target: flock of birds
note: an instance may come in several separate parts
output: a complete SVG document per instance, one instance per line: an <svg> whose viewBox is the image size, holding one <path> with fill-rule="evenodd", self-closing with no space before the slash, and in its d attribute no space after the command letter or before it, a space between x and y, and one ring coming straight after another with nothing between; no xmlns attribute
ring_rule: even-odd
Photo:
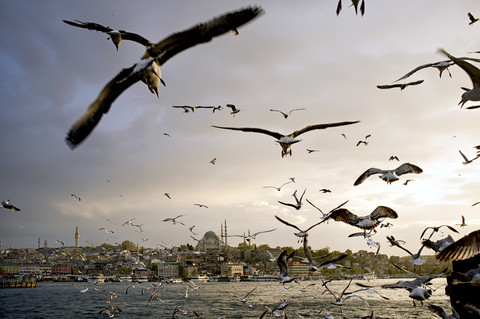
<svg viewBox="0 0 480 319"><path fill-rule="evenodd" d="M146 84L150 92L159 97L159 85L166 85L161 73L161 66L177 54L198 44L209 42L214 38L229 32L238 35L238 28L260 16L264 11L259 7L250 7L225 14L204 23L198 24L186 30L173 34L158 42L154 43L138 34L122 30L117 30L91 22L63 20L65 23L75 27L98 31L107 34L118 50L123 40L136 42L144 46L146 50L140 61L129 67L122 69L112 80L108 82L85 112L73 125L67 134L66 143L72 150L85 140L99 123L103 115L107 113L115 100L134 83L141 81ZM344 223L363 230L350 236L352 237L363 236L369 245L379 250L380 243L372 240L377 231L376 227L391 227L392 223L384 223L385 219L398 219L398 213L390 207L378 206L368 215L360 216L343 207L348 201L325 213L307 199L310 204L322 213L321 219L310 226L302 228L278 216L274 217L282 224L295 229L295 235L302 244L306 258L302 261L307 264L311 273L327 267L343 267L336 263L346 257L345 254L332 258L318 262L313 256L308 245L309 232L314 228L331 220ZM412 263L418 266L426 262L421 256L424 247L434 250L437 259L445 261L460 260L472 257L480 252L480 229L456 241L449 235L433 242L432 237L443 229L447 229L454 233L459 232L451 225L440 225L426 228L420 236L420 247L417 253L413 253L404 247L405 242L397 239L390 235L386 237L390 244L406 252L412 257ZM380 89L400 88L402 90L409 86L420 85L424 80L401 83L396 83L408 78L419 71L428 68L438 69L440 78L445 70L451 78L449 67L456 65L465 71L471 79L473 89L464 88L459 104L462 108L467 101L480 101L480 70L469 62L480 62L480 59L453 56L443 49L438 50L449 59L418 66L391 84L376 86ZM288 134L284 134L261 128L249 127L230 127L213 125L214 128L245 132L257 133L272 136L281 148L281 156L292 155L291 145L302 141L296 137L311 131L357 124L360 120L310 125ZM409 281L403 280L396 283L379 286L385 289L405 289L410 293L409 297L422 303L430 297L433 291L426 286L432 279L445 276L445 270L437 274L422 276L414 275L416 279ZM398 181L400 176L407 174L419 174L424 171L416 165L406 162L393 169L369 168L359 176L353 185L358 186L371 176L376 175L388 184ZM326 292L334 296L336 306L341 306L347 299L358 299L367 301L356 294L361 291L379 294L384 299L388 299L372 289L374 287L357 284L363 287L354 291L348 291L351 279L341 293L337 293L328 288L328 282L322 282ZM284 284L300 281L289 273L289 263L295 256L284 250L279 256L271 258L277 261L279 283ZM289 302L283 301L276 306L263 312L261 318L281 315L286 317L285 310ZM291 195L296 202L277 201L283 205L299 211L302 207L306 188L298 198L297 190ZM187 113L193 113L200 109L208 109L214 112L222 110L222 106L202 106L174 105L173 108L181 109ZM100 312L112 317L121 310L110 303L117 297L113 292L105 297L108 306ZM365 0L351 0L356 13L365 14ZM247 235L229 235L233 237L241 237L250 243L257 235L274 231L274 228ZM287 111L271 109L269 111L279 113L286 119L294 112L305 110L305 108L297 108ZM150 297L146 306L155 300L160 300L158 287L148 290ZM177 220L185 215L180 215L166 218L162 221L185 226L184 222ZM476 157L469 159L460 151L464 165L469 164L480 157L480 146L477 146L478 151ZM21 210L6 200L1 202L1 208L17 211ZM242 296L235 296L241 303L246 303L247 299L255 290L255 288ZM141 233L143 225L134 224L134 217L121 225L137 227ZM263 186L280 191L284 185L296 182L293 178L279 186ZM240 111L234 104L226 104L233 116ZM357 145L367 145L370 135L366 135L364 139L358 141ZM430 309L444 318L437 306L429 305ZM469 12L468 17L471 25L479 21ZM97 229L108 234L115 232L105 227ZM338 16L342 8L342 0L339 0L336 12ZM325 318L335 318L328 312L318 316ZM182 312L178 306L174 311L172 317ZM472 277L479 281L480 274L478 270ZM195 311L182 313L199 316ZM71 194L73 199L82 201L77 195ZM427 230L432 230L429 236L424 238ZM199 207L208 208L206 205L195 203ZM399 161L397 156L393 156L389 159ZM192 225L188 230L195 235ZM462 215L462 227L466 225ZM187 288L197 289L190 284ZM317 151L306 149L309 153ZM323 188L324 193L331 191ZM210 163L215 164L216 157ZM165 197L171 198L168 192ZM63 245L62 241L56 240Z"/></svg>

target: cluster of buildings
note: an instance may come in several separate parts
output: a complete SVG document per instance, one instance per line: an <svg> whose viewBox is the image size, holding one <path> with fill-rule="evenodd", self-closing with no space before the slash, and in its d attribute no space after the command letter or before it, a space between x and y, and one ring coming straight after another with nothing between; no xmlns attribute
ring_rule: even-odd
<svg viewBox="0 0 480 319"><path fill-rule="evenodd" d="M39 279L78 280L97 279L101 276L113 280L124 277L142 278L146 280L156 280L164 278L218 278L223 279L270 278L274 281L278 270L275 256L279 256L284 248L271 248L266 245L250 245L245 242L237 247L228 246L226 224L222 226L220 238L214 231L207 231L194 248L188 245L166 248L140 248L130 241L114 246L106 244L95 247L80 247L79 242L80 235L78 225L75 232L75 246L48 247L47 242L40 248L40 237L37 248L13 249L2 249L0 241L0 275L34 276ZM289 263L289 275L301 278L317 278L325 276L339 278L347 276L372 276L371 270L378 276L389 276L399 272L397 268L391 266L391 262L411 268L408 257L376 255L372 252L362 250L355 253L347 251L348 256L339 262L335 268L326 268L312 274L308 270L308 265L300 262L302 258L295 259ZM427 262L421 269L427 273L446 266L427 256ZM314 255L324 255L329 249L323 249L318 251L313 251ZM296 256L304 256L302 246L296 250ZM332 252L332 257L341 252Z"/></svg>

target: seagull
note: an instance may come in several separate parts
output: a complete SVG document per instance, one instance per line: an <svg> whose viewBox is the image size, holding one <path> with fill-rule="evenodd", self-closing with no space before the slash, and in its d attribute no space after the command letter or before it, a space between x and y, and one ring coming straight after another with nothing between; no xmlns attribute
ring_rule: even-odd
<svg viewBox="0 0 480 319"><path fill-rule="evenodd" d="M465 165L469 164L478 158L479 157L478 154L475 158L469 159L459 150L460 155L461 155L464 160L464 161L461 163Z"/></svg>
<svg viewBox="0 0 480 319"><path fill-rule="evenodd" d="M461 58L457 58L451 55L443 49L439 49L438 51L446 56L466 72L469 76L472 82L473 86L472 90L467 90L462 96L459 104L462 108L467 101L480 101L480 70L468 62Z"/></svg>
<svg viewBox="0 0 480 319"><path fill-rule="evenodd" d="M480 252L480 229L472 232L451 244L442 250L440 253L436 254L436 259L443 261L451 261L462 260L470 258L474 256Z"/></svg>
<svg viewBox="0 0 480 319"><path fill-rule="evenodd" d="M300 198L299 200L296 195L297 191L296 189L295 192L291 195L295 198L296 204L286 203L287 202L278 201L278 203L295 208L297 210L299 210L302 206L302 200L304 195L306 191L306 189L305 189Z"/></svg>
<svg viewBox="0 0 480 319"><path fill-rule="evenodd" d="M279 266L279 270L278 277L280 279L280 283L284 284L289 282L296 281L296 277L290 277L288 274L288 263L293 257L295 253L295 251L294 251L290 254L287 257L287 250L283 250L279 257L277 259L277 265Z"/></svg>
<svg viewBox="0 0 480 319"><path fill-rule="evenodd" d="M370 135L366 135L364 140L359 140L356 145L357 147L362 144L367 145L368 145L368 141L366 140L372 135L368 134Z"/></svg>
<svg viewBox="0 0 480 319"><path fill-rule="evenodd" d="M250 235L250 234L246 236L244 235L228 235L225 237L241 237L243 238L250 243L251 240L255 240L257 235L258 235L262 233L266 233L271 232L277 229L271 229L269 230L256 232L256 233Z"/></svg>
<svg viewBox="0 0 480 319"><path fill-rule="evenodd" d="M107 228L103 227L98 229L98 230L102 230L106 232L107 233L112 233L113 235L114 231L112 230L108 230Z"/></svg>
<svg viewBox="0 0 480 319"><path fill-rule="evenodd" d="M432 312L436 314L443 319L460 319L460 317L453 306L451 306L452 314L450 316L446 314L445 310L441 307L436 305L430 304L431 305L427 305L428 309Z"/></svg>
<svg viewBox="0 0 480 319"><path fill-rule="evenodd" d="M293 109L286 113L280 110L272 109L269 110L273 112L278 112L282 114L286 120L292 112L301 110L305 110L305 108L296 108L298 109Z"/></svg>
<svg viewBox="0 0 480 319"><path fill-rule="evenodd" d="M320 189L319 192L326 193L331 193L331 191L332 190L328 189L322 188L324 189Z"/></svg>
<svg viewBox="0 0 480 319"><path fill-rule="evenodd" d="M395 160L399 161L399 158L397 156L391 155L393 156L390 156L389 160L391 161Z"/></svg>
<svg viewBox="0 0 480 319"><path fill-rule="evenodd" d="M308 236L305 236L303 240L303 247L306 258L309 265L309 272L314 272L321 269L326 268L328 268L329 265L333 263L341 260L348 256L348 254L341 254L329 260L323 262L318 265L315 265L313 256L308 246ZM321 258L329 256L331 254L328 254L328 255L320 257Z"/></svg>
<svg viewBox="0 0 480 319"><path fill-rule="evenodd" d="M90 30L100 31L109 35L109 40L110 38L118 51L119 46L122 40L128 40L136 42L141 44L145 46L145 47L149 47L154 44L145 38L138 34L129 32L122 30L115 30L109 27L106 27L100 24L91 22L84 22L76 20L75 21L61 20L65 23L77 27L84 28Z"/></svg>
<svg viewBox="0 0 480 319"><path fill-rule="evenodd" d="M373 212L368 215L360 217L352 213L347 209L343 208L339 208L333 211L329 214L328 218L337 221L341 221L364 230L368 230L372 229L376 232L375 228L386 218L390 218L395 219L398 217L397 213L392 209L388 207L384 206L379 206L373 210Z"/></svg>
<svg viewBox="0 0 480 319"><path fill-rule="evenodd" d="M210 161L209 162L210 164L215 165L216 164L216 160L218 159L214 158Z"/></svg>
<svg viewBox="0 0 480 319"><path fill-rule="evenodd" d="M406 74L395 81L394 82L400 81L405 79L409 77L413 74L422 69L426 68L431 67L435 68L439 70L439 77L441 78L443 71L447 71L450 77L452 77L452 76L448 68L449 67L454 64L453 62L449 60L445 60L445 61L423 64L424 65L419 66Z"/></svg>
<svg viewBox="0 0 480 319"><path fill-rule="evenodd" d="M360 185L362 182L370 176L376 174L381 174L380 178L389 184L400 179L396 176L400 176L407 173L412 173L419 174L423 172L421 168L415 165L408 163L404 163L395 169L391 170L384 170L376 168L371 168L362 173L358 179L354 182L354 186Z"/></svg>
<svg viewBox="0 0 480 319"><path fill-rule="evenodd" d="M133 220L135 220L135 218L133 218L123 223L122 226L124 226L128 224L128 225L132 225Z"/></svg>
<svg viewBox="0 0 480 319"><path fill-rule="evenodd" d="M236 295L232 294L232 296L233 296L238 299L238 300L244 304L247 302L247 299L250 294L255 290L256 290L256 287L254 288L245 295L243 297L239 297Z"/></svg>
<svg viewBox="0 0 480 319"><path fill-rule="evenodd" d="M393 226L394 225L389 222L386 223L382 223L380 226L380 228L385 228L383 227L389 228Z"/></svg>
<svg viewBox="0 0 480 319"><path fill-rule="evenodd" d="M125 68L118 73L102 90L94 102L89 106L87 110L73 125L67 134L66 141L67 145L72 149L78 146L81 142L85 140L102 118L103 114L107 113L115 99L132 85L139 81L144 81L152 92L157 93L158 89L159 83L166 84L161 77L161 72L160 67L175 55L198 44L208 42L214 38L230 31L238 32L237 28L252 20L263 13L263 9L259 7L250 7L227 13L204 23L198 24L186 30L171 35L147 48L145 53L140 61L129 68Z"/></svg>
<svg viewBox="0 0 480 319"><path fill-rule="evenodd" d="M5 200L0 203L0 207L14 211L21 211L21 209L11 204L10 205L10 200L8 199L9 200Z"/></svg>
<svg viewBox="0 0 480 319"><path fill-rule="evenodd" d="M63 241L61 240L56 240L56 242L61 244L63 247L65 245Z"/></svg>
<svg viewBox="0 0 480 319"><path fill-rule="evenodd" d="M171 198L169 193L164 193L164 194L168 199L172 199Z"/></svg>
<svg viewBox="0 0 480 319"><path fill-rule="evenodd" d="M387 236L387 238L392 246L396 246L408 253L412 258L411 262L415 265L420 265L426 262L426 260L420 258L421 254L422 251L425 246L426 245L422 243L422 244L418 252L414 254L410 252L410 251L399 244L399 242L394 239L393 236Z"/></svg>
<svg viewBox="0 0 480 319"><path fill-rule="evenodd" d="M461 224L455 224L461 226L459 227L464 227L468 225L465 223L465 218L462 214L461 218L462 220Z"/></svg>
<svg viewBox="0 0 480 319"><path fill-rule="evenodd" d="M412 179L409 179L405 180L406 181L402 184L405 186L407 186L408 183L415 180Z"/></svg>
<svg viewBox="0 0 480 319"><path fill-rule="evenodd" d="M467 15L469 19L470 20L469 25L472 25L479 20L479 18L475 18L469 11L467 14Z"/></svg>
<svg viewBox="0 0 480 319"><path fill-rule="evenodd" d="M187 105L181 106L176 105L171 107L176 108L182 108L184 111L184 113L189 113L191 111L193 113L194 113L197 107L193 106L185 106Z"/></svg>
<svg viewBox="0 0 480 319"><path fill-rule="evenodd" d="M452 231L453 232L458 233L458 231L454 228L448 225L439 225L441 226L426 227L422 232L420 236L420 240L421 238L422 240L423 236L428 229L432 229L432 232L428 238L429 240L433 235L434 233L439 231L441 227L446 227Z"/></svg>
<svg viewBox="0 0 480 319"><path fill-rule="evenodd" d="M357 15L358 13L358 5L360 1L361 0L351 0L352 4L349 6L354 6L355 12ZM365 2L366 1L362 0L362 2L360 5L360 11L362 16L364 15L365 11ZM339 0L336 11L337 17L342 9L342 0Z"/></svg>
<svg viewBox="0 0 480 319"><path fill-rule="evenodd" d="M274 188L278 190L276 191L281 191L281 188L286 185L293 182L292 180L288 180L290 181L286 182L280 186L279 187L273 186L263 186L263 188Z"/></svg>
<svg viewBox="0 0 480 319"><path fill-rule="evenodd" d="M408 86L418 85L424 82L424 80L420 80L412 82L395 84L385 85L377 85L377 88L382 89L400 88L400 90L403 90Z"/></svg>
<svg viewBox="0 0 480 319"><path fill-rule="evenodd" d="M234 116L239 112L240 112L240 109L237 109L235 105L231 104L226 104L226 107L230 108L232 110L230 114Z"/></svg>
<svg viewBox="0 0 480 319"><path fill-rule="evenodd" d="M81 200L82 199L75 194L71 194L71 197L73 197L73 199L79 201L80 203Z"/></svg>
<svg viewBox="0 0 480 319"><path fill-rule="evenodd" d="M185 215L179 215L173 218L166 218L162 221L164 222L173 221L171 222L175 225L177 223L176 219ZM181 222L177 222L183 225L185 225L185 224Z"/></svg>
<svg viewBox="0 0 480 319"><path fill-rule="evenodd" d="M433 250L437 253L441 251L448 246L454 242L454 239L449 235L446 237L441 239L434 242L429 239L425 239L421 242L424 246Z"/></svg>
<svg viewBox="0 0 480 319"><path fill-rule="evenodd" d="M316 152L320 152L320 150L308 149L305 150L309 153Z"/></svg>
<svg viewBox="0 0 480 319"><path fill-rule="evenodd" d="M249 132L260 133L264 134L269 135L277 139L276 142L279 143L282 148L282 158L287 154L293 155L290 148L292 144L302 141L294 138L300 135L307 132L314 130L347 125L358 123L360 121L350 121L348 122L341 122L325 124L321 124L311 125L299 130L293 132L289 134L285 135L278 133L259 128L253 128L245 127L243 128L231 127L213 126L213 127L222 129L237 130L245 132Z"/></svg>

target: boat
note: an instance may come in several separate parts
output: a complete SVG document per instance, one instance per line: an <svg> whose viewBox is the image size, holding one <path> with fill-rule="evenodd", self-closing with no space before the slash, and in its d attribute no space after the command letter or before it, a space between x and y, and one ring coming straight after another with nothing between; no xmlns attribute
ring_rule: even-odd
<svg viewBox="0 0 480 319"><path fill-rule="evenodd" d="M103 283L105 280L105 278L103 274L99 273L98 275L90 275L88 278L88 282L101 283Z"/></svg>

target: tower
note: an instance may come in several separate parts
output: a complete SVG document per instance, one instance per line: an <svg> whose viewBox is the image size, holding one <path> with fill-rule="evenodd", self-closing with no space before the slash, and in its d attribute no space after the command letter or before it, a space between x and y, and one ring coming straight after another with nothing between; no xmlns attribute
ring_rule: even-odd
<svg viewBox="0 0 480 319"><path fill-rule="evenodd" d="M224 235L223 224L221 224L221 236L220 237L223 242L224 242Z"/></svg>
<svg viewBox="0 0 480 319"><path fill-rule="evenodd" d="M42 248L40 246L40 237L38 237L38 249Z"/></svg>
<svg viewBox="0 0 480 319"><path fill-rule="evenodd" d="M225 218L224 225L224 241L226 249L228 248L227 237L227 225L226 220Z"/></svg>
<svg viewBox="0 0 480 319"><path fill-rule="evenodd" d="M75 247L78 248L79 246L80 235L79 232L79 227L77 224L76 228L75 237Z"/></svg>
<svg viewBox="0 0 480 319"><path fill-rule="evenodd" d="M46 238L44 241L44 248L47 248L48 247Z"/></svg>

